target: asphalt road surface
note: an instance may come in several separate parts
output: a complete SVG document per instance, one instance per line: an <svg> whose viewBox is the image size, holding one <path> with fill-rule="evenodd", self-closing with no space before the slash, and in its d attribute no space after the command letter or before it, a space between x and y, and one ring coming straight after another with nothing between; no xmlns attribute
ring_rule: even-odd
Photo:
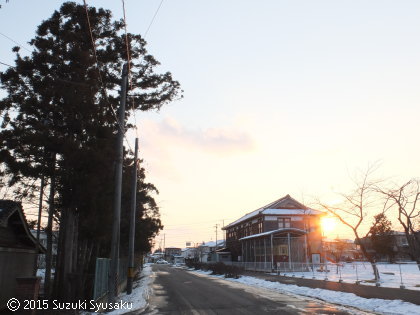
<svg viewBox="0 0 420 315"><path fill-rule="evenodd" d="M181 269L165 265L153 265L154 279L148 308L142 314L251 314L255 315L262 314L367 314L359 311L349 311L334 305L303 298L301 299L293 296L282 294L264 289L248 286L238 283L198 274Z"/></svg>

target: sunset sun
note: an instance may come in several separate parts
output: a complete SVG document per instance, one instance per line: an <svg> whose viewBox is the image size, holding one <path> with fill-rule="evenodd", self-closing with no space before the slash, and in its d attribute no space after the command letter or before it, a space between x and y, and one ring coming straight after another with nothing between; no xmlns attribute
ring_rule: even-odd
<svg viewBox="0 0 420 315"><path fill-rule="evenodd" d="M332 232L335 228L337 223L336 219L331 217L325 217L321 219L321 224L322 230L324 233L328 233Z"/></svg>

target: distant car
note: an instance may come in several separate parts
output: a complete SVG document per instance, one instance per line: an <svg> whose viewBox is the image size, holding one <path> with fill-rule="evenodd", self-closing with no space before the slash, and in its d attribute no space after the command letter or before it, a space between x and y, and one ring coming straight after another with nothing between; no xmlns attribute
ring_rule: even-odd
<svg viewBox="0 0 420 315"><path fill-rule="evenodd" d="M167 261L163 259L160 259L155 262L158 264L168 264L168 262Z"/></svg>

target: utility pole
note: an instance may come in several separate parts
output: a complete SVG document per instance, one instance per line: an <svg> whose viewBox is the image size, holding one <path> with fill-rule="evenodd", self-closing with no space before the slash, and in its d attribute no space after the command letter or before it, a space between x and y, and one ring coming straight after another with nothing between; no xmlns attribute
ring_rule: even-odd
<svg viewBox="0 0 420 315"><path fill-rule="evenodd" d="M167 258L165 257L166 253L165 246L165 235L164 233L163 247L163 259Z"/></svg>
<svg viewBox="0 0 420 315"><path fill-rule="evenodd" d="M225 249L226 247L226 230L223 234L224 246ZM222 227L223 229L225 225L224 224L224 218L222 221L223 227Z"/></svg>
<svg viewBox="0 0 420 315"><path fill-rule="evenodd" d="M215 227L216 238L215 247L215 254L216 262L218 261L217 252L216 254L217 248L217 243L218 241L217 236L217 232L218 224L216 224Z"/></svg>
<svg viewBox="0 0 420 315"><path fill-rule="evenodd" d="M121 94L120 101L120 106L118 114L118 127L117 150L117 155L115 169L115 179L114 202L114 209L112 233L111 252L111 258L109 279L108 286L109 290L108 295L108 300L111 304L117 295L119 278L118 271L119 273L119 253L120 231L121 200L122 169L123 159L123 141L125 129L125 109L127 89L127 76L128 78L127 64L124 64L122 72Z"/></svg>
<svg viewBox="0 0 420 315"><path fill-rule="evenodd" d="M136 203L137 181L137 169L138 147L138 137L135 140L135 153L133 169L132 180L132 191L130 220L129 239L128 265L127 290L127 294L131 294L133 286L133 280L135 275L134 256L134 250L135 228L135 223Z"/></svg>

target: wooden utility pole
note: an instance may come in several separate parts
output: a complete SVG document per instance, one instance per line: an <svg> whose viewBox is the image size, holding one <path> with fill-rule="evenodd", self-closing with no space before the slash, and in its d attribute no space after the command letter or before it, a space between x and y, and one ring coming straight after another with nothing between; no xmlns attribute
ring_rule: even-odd
<svg viewBox="0 0 420 315"><path fill-rule="evenodd" d="M215 227L216 238L215 245L215 251L214 249L215 253L215 257L216 261L218 261L218 257L216 252L217 250L217 243L218 241L217 236L217 232L218 224L216 224Z"/></svg>
<svg viewBox="0 0 420 315"><path fill-rule="evenodd" d="M226 248L226 230L223 234L224 248ZM222 222L223 226L222 229L225 227L224 222L224 218Z"/></svg>
<svg viewBox="0 0 420 315"><path fill-rule="evenodd" d="M137 170L138 148L138 137L135 140L135 152L133 169L132 180L131 210L130 215L129 241L128 262L127 287L127 294L131 294L133 286L133 280L135 275L134 254L135 233L136 205L137 181Z"/></svg>
<svg viewBox="0 0 420 315"><path fill-rule="evenodd" d="M127 76L128 78L127 64L124 64L122 72L121 94L120 101L120 106L118 114L118 129L117 148L116 153L117 153L115 169L115 179L114 202L114 209L111 246L111 260L108 286L109 290L108 295L108 300L111 304L118 294L119 272L119 253L120 231L121 201L122 168L123 162L123 143L125 128L125 109L127 89Z"/></svg>

